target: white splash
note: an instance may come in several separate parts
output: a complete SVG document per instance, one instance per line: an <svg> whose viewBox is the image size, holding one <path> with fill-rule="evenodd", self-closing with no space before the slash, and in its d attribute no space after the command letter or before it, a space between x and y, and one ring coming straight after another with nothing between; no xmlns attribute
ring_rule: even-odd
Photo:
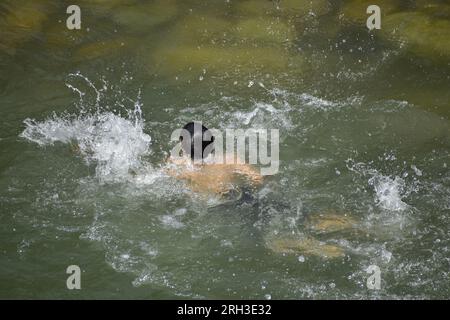
<svg viewBox="0 0 450 320"><path fill-rule="evenodd" d="M354 163L352 159L347 159L347 168L351 171L355 172L365 177L369 177L368 184L373 187L375 194L375 204L382 209L390 211L403 211L409 207L407 203L405 203L403 199L409 195L413 190L414 192L413 186L407 186L405 180L398 175L384 175L377 170L364 163ZM408 176L404 174L401 176Z"/></svg>
<svg viewBox="0 0 450 320"><path fill-rule="evenodd" d="M175 216L171 215L164 215L160 217L160 220L163 225L164 226L168 228L179 229L184 227L184 224L180 221Z"/></svg>
<svg viewBox="0 0 450 320"><path fill-rule="evenodd" d="M150 152L151 137L144 132L144 121L142 116L141 105L138 99L134 104L134 110L127 110L124 116L97 108L95 112L90 113L83 110L77 115L65 115L59 116L55 114L50 118L43 121L37 121L33 119L24 119L25 129L20 136L41 146L52 145L57 142L74 145L74 150L80 154L88 164L95 164L96 175L102 182L109 181L121 180L142 166L142 157Z"/></svg>
<svg viewBox="0 0 450 320"><path fill-rule="evenodd" d="M369 184L373 186L375 190L376 201L377 205L386 210L393 211L400 211L404 210L409 206L402 200L405 187L405 181L401 178L397 176L393 178L386 176L380 175L376 175L369 179Z"/></svg>
<svg viewBox="0 0 450 320"><path fill-rule="evenodd" d="M237 111L232 114L233 121L236 121L243 124L247 126L250 125L257 127L263 125L267 126L268 123L276 124L280 126L287 127L292 127L291 121L288 117L287 113L289 110L288 105L277 106L277 107L272 104L259 102L254 105L253 110L246 112L241 111Z"/></svg>

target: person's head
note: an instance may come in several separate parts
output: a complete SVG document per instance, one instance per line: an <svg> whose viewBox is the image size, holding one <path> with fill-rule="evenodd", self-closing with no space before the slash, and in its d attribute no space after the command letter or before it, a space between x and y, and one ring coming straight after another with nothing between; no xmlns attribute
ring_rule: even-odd
<svg viewBox="0 0 450 320"><path fill-rule="evenodd" d="M209 154L212 149L210 145L214 142L214 138L209 130L199 122L190 122L183 127L183 131L179 138L183 151L185 155L190 156L192 160L198 160L206 158ZM205 150L208 146L208 150L206 153Z"/></svg>

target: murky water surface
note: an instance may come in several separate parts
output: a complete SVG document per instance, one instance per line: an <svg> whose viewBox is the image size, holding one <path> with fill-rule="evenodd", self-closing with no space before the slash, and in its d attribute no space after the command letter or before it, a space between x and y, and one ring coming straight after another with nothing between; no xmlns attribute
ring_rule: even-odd
<svg viewBox="0 0 450 320"><path fill-rule="evenodd" d="M289 298L450 298L450 246L450 4L446 1L210 0L97 1L3 0L0 9L0 298ZM254 203L216 204L165 173L165 160L173 145L170 133L193 119L215 128L276 128L280 130L280 171L264 180ZM367 31L365 8L374 1L382 8L382 30ZM66 290L66 267L73 264L82 267L82 290ZM67 30L66 6L77 3L82 11L82 30ZM377 265L381 272L381 290L367 289L367 267Z"/></svg>

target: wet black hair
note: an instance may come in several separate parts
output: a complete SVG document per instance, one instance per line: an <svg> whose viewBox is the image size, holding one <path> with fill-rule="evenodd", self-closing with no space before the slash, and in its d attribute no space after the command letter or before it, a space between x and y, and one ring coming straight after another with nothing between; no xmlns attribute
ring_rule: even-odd
<svg viewBox="0 0 450 320"><path fill-rule="evenodd" d="M205 150L208 146L214 142L214 137L208 129L201 122L197 122L193 121L186 124L183 128L189 137L189 141L184 141L183 136L184 135L180 135L179 139L181 143L182 148L185 154L190 156L192 160L198 159L202 159L206 158L209 154L205 154ZM196 146L201 147L201 152L199 148L196 154L195 149Z"/></svg>

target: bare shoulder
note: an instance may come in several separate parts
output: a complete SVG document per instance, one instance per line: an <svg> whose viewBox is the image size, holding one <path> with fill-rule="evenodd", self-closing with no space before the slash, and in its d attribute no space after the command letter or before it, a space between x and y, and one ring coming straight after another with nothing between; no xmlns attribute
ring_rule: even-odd
<svg viewBox="0 0 450 320"><path fill-rule="evenodd" d="M255 185L260 185L263 181L263 177L257 167L247 163L239 157L232 154L225 154L223 163L216 163L214 166L216 170L225 171L229 174L233 175L236 174L243 176L251 183Z"/></svg>
<svg viewBox="0 0 450 320"><path fill-rule="evenodd" d="M168 161L169 166L166 171L170 176L187 181L193 190L203 192L208 192L223 193L225 189L232 187L239 180L235 178L238 175L243 177L253 185L259 185L263 182L263 178L257 169L250 165L243 162L231 161L227 163L207 162L200 165L196 165L191 163L190 159L180 158L169 158Z"/></svg>

